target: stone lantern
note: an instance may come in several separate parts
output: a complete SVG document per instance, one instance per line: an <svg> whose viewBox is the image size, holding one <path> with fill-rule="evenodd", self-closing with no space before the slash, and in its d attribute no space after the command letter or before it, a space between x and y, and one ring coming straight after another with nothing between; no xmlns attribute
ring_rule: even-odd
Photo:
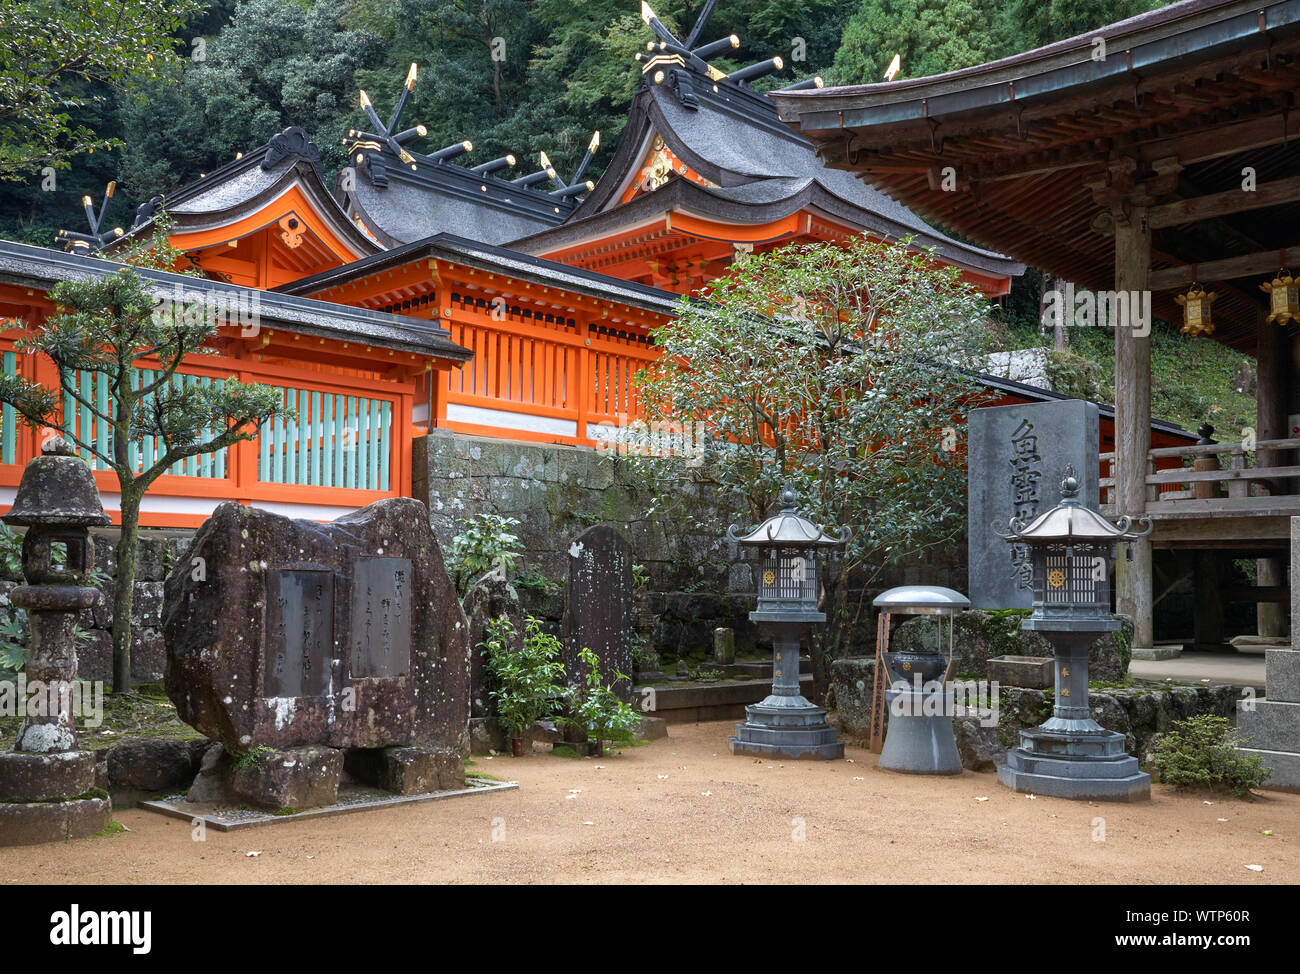
<svg viewBox="0 0 1300 974"><path fill-rule="evenodd" d="M818 608L818 551L833 551L848 542L848 531L838 538L797 513L797 494L788 484L780 493L781 512L742 535L734 524L727 533L730 541L759 550L762 555L756 569L758 605L748 617L773 639L773 692L760 703L746 707L747 721L737 725L737 734L729 741L732 754L778 755L790 758L830 759L843 757L843 744L826 721L826 711L802 697L799 680L799 653L801 638L811 625L825 622L825 616Z"/></svg>
<svg viewBox="0 0 1300 974"><path fill-rule="evenodd" d="M1020 746L1012 750L998 773L1001 783L1018 791L1075 799L1132 801L1149 798L1150 777L1138 769L1138 760L1125 753L1125 734L1103 729L1091 716L1088 694L1089 647L1100 634L1119 630L1120 624L1111 613L1108 567L1116 542L1131 542L1151 532L1149 520L1144 531L1134 531L1128 516L1113 524L1078 500L1079 483L1068 465L1062 485L1062 503L1028 522L1012 518L1006 540L1027 546L1032 566L1033 613L1021 623L1024 630L1041 632L1054 646L1056 659L1054 711L1052 717L1039 727L1020 733Z"/></svg>
<svg viewBox="0 0 1300 974"><path fill-rule="evenodd" d="M96 590L86 584L93 566L93 550L88 527L109 525L90 469L64 440L53 439L26 465L11 511L1 519L8 525L26 527L22 550L22 568L27 584L11 591L12 605L27 612L29 629L28 656L19 694L26 712L14 750L0 754L0 844L23 844L86 836L106 826L112 809L108 800L84 796L94 787L94 751L78 749L75 728L77 658L75 640L77 614L95 603Z"/></svg>

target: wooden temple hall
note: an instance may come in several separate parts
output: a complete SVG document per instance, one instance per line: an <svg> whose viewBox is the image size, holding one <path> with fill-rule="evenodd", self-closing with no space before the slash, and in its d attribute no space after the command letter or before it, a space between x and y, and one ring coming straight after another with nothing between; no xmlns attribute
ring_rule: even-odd
<svg viewBox="0 0 1300 974"><path fill-rule="evenodd" d="M1257 600L1261 635L1283 635L1289 516L1300 515L1300 380L1297 336L1300 326L1294 275L1300 266L1300 1L1187 0L1094 32L1002 60L937 76L838 89L773 93L781 118L813 142L826 165L853 172L898 202L964 236L1083 287L1151 298L1154 316L1183 324L1184 331L1253 355L1258 365L1257 429L1220 431L1217 442L1163 449L1151 441L1150 340L1139 326L1115 328L1117 443L1102 455L1108 513L1150 516L1156 525L1149 542L1136 544L1118 579L1120 609L1136 617L1136 647L1153 645L1153 607L1179 573L1193 572L1197 591L1197 643L1219 644L1224 600ZM1258 587L1251 593L1220 591L1220 572L1226 558L1258 558Z"/></svg>

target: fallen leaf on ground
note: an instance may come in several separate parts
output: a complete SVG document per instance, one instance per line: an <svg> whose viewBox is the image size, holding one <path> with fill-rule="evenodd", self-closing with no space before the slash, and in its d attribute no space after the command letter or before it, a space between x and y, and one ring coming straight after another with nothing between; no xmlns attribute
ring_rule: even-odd
<svg viewBox="0 0 1300 974"><path fill-rule="evenodd" d="M978 802L986 802L990 799L986 796L978 796L974 799Z"/></svg>
<svg viewBox="0 0 1300 974"><path fill-rule="evenodd" d="M711 791L703 791L705 792L701 792L701 796L708 797L712 795Z"/></svg>
<svg viewBox="0 0 1300 974"><path fill-rule="evenodd" d="M1264 868L1262 865L1254 864L1246 864L1245 867L1250 870L1258 872L1262 872Z"/></svg>
<svg viewBox="0 0 1300 974"><path fill-rule="evenodd" d="M261 851L250 851L246 853L246 857L257 857L261 855Z"/></svg>

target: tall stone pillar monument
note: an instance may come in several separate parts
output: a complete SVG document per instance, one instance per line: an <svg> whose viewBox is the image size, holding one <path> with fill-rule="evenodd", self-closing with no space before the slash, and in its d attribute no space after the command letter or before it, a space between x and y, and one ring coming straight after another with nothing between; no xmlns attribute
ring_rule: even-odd
<svg viewBox="0 0 1300 974"><path fill-rule="evenodd" d="M1267 648L1266 653L1266 698L1244 699L1238 703L1238 729L1249 741L1249 746L1239 747L1242 752L1258 756L1273 772L1264 787L1277 790L1300 792L1300 586L1295 583L1300 577L1300 517L1292 517L1290 521L1292 578L1291 599L1291 648Z"/></svg>

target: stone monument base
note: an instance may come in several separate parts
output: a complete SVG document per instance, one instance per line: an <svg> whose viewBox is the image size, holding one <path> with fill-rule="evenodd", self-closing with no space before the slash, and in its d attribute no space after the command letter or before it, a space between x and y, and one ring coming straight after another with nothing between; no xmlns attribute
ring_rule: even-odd
<svg viewBox="0 0 1300 974"><path fill-rule="evenodd" d="M888 726L878 764L879 768L904 773L938 775L957 775L962 773L963 767L955 741L952 716L939 713L927 715L926 710L935 708L944 701L944 693L919 693L911 689L899 690L886 690L885 697L889 712Z"/></svg>
<svg viewBox="0 0 1300 974"><path fill-rule="evenodd" d="M832 760L844 757L844 745L838 738L837 731L826 722L826 709L814 705L801 696L780 696L772 695L761 702L746 707L747 721L737 725L737 735L729 739L730 752L737 755L781 757L792 759Z"/></svg>
<svg viewBox="0 0 1300 974"><path fill-rule="evenodd" d="M90 797L61 801L26 803L0 802L0 846L30 845L90 837L110 825L112 810L109 798Z"/></svg>
<svg viewBox="0 0 1300 974"><path fill-rule="evenodd" d="M1113 731L1085 734L1072 734L1032 729L1020 733L1021 746L1008 752L1007 763L998 768L998 779L1001 784L1018 792L1071 799L1099 801L1140 801L1150 798L1150 775L1140 771L1137 759L1125 753L1125 735Z"/></svg>
<svg viewBox="0 0 1300 974"><path fill-rule="evenodd" d="M269 811L302 810L336 805L345 772L357 784L378 788L396 795L416 795L463 789L465 785L464 767L459 752L450 749L401 746L368 749L358 748L343 750L320 746L307 746L283 749L259 748L233 760L219 744L205 752L199 772L188 792L187 802L206 804L236 801Z"/></svg>
<svg viewBox="0 0 1300 974"><path fill-rule="evenodd" d="M1270 647L1265 652L1266 682L1268 697L1255 700L1251 710L1239 703L1237 726L1242 736L1247 739L1246 745L1238 748L1242 753L1259 757L1272 773L1262 787L1271 790L1300 792L1300 650Z"/></svg>

